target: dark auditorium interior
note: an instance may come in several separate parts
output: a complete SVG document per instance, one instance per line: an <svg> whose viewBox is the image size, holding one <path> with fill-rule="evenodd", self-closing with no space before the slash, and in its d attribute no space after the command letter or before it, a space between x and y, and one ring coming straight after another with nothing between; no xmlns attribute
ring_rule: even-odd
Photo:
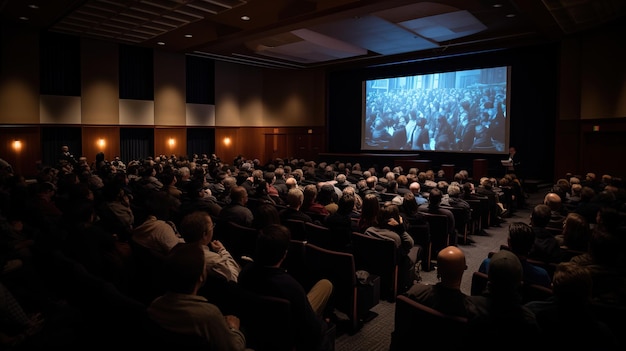
<svg viewBox="0 0 626 351"><path fill-rule="evenodd" d="M149 342L130 330L145 312L145 302L97 275L57 248L65 237L62 221L53 226L30 209L29 196L42 197L43 182L61 190L49 177L66 172L59 160L60 148L66 145L77 161L86 163L96 173L99 162L142 166L161 162L188 166L193 160L192 178L204 173L204 189L214 198L223 187L216 175L228 171L241 187L254 168L273 173L276 168L303 169L302 183L337 182L338 167L358 164L381 182L375 192L388 193L384 170L404 176L411 170L441 172L435 183L470 182L478 189L488 177L493 185L512 174L513 192L503 184L497 206L474 208L465 225L457 226L457 240L447 240L463 250L468 261L460 291L472 296L473 274L486 256L506 247L509 223L528 222L535 205L542 204L547 193L560 191L567 182L567 201L575 178L601 195L615 190L616 231L625 234L626 116L626 0L57 0L0 0L0 142L2 252L1 296L15 295L18 300L0 299L0 315L12 314L24 304L19 328L0 316L0 350L44 349L53 346L78 349L121 346L214 349L174 334L145 331ZM399 292L380 263L363 265L376 250L352 254L320 248L305 239L286 253L306 262L308 253L321 261L314 274L329 274L336 288L328 303L334 308L327 316L329 344L318 350L399 350L400 325L424 332L436 324L455 332L459 323L424 305L419 311L408 298L396 303ZM506 132L493 148L462 147L460 138L445 147L439 144L440 123L429 117L430 146L410 147L408 125L427 110L446 120L444 97L459 106L480 91L491 92L480 98L486 126L494 126L492 110L506 121ZM247 313L241 318L248 350L297 350L288 331L263 326L259 315ZM464 83L465 101L459 85L466 78L461 71L474 72L493 67L506 68L506 93L498 95L502 104L493 103L494 86ZM622 322L612 323L626 308L626 299L613 304L594 302L594 311L615 335L617 350L626 348ZM437 252L431 232L426 242L420 242L421 283L437 284ZM406 83L430 91L411 107L391 89ZM29 239L25 229L14 235L16 222L37 234L37 240L17 253L8 248L16 237ZM399 111L378 143L366 144L375 132L375 122L391 115L392 108ZM380 114L369 114L365 98L370 85L379 89ZM111 232L123 259L132 260L133 247L126 236ZM352 272L323 271L334 264L352 260ZM606 227L599 213L586 223L594 233ZM136 203L133 227L148 216L145 207ZM268 320L285 329L294 327L278 319L292 312L281 311ZM235 303L221 296L213 302L226 313ZM460 112L448 115L457 131L465 125ZM359 193L359 177L350 177L353 168L341 170ZM382 196L380 206L398 205L396 196ZM270 299L259 314L284 307ZM289 207L280 189L280 200L273 201L279 211ZM88 179L89 190L100 201L100 188ZM243 266L254 260L246 254L234 258ZM515 148L519 156L508 165L509 147ZM211 214L217 231L227 225ZM322 228L327 214L312 219ZM447 72L457 72L456 80L443 78ZM374 278L361 279L365 266ZM14 277L28 268L27 279ZM399 76L390 86L376 86ZM28 189L16 190L20 178ZM552 274L556 266L541 262ZM619 280L626 283L626 272L620 271ZM399 129L402 143L393 144ZM241 304L253 309L256 301ZM333 168L329 179L324 167ZM456 179L461 170L468 176Z"/></svg>

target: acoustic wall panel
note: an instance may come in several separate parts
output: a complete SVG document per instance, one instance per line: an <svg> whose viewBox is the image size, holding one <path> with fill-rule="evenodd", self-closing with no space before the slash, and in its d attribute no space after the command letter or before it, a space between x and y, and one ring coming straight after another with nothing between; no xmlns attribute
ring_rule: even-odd
<svg viewBox="0 0 626 351"><path fill-rule="evenodd" d="M81 41L81 63L82 91L81 95L82 99L82 124L119 124L119 82L118 45L113 43L104 42L85 39Z"/></svg>
<svg viewBox="0 0 626 351"><path fill-rule="evenodd" d="M39 123L39 49L37 32L28 27L13 25L4 21L0 21L2 27L0 41L0 122L8 124L24 124Z"/></svg>
<svg viewBox="0 0 626 351"><path fill-rule="evenodd" d="M186 100L185 67L186 63L185 56L181 54L176 54L159 51L154 51L154 88L155 124L160 125L175 126L184 125L186 120Z"/></svg>
<svg viewBox="0 0 626 351"><path fill-rule="evenodd" d="M71 96L63 96L41 95L40 98L40 119L39 123L48 124L81 124L81 97Z"/></svg>
<svg viewBox="0 0 626 351"><path fill-rule="evenodd" d="M123 99L119 101L119 125L154 125L154 102L149 100L129 100Z"/></svg>
<svg viewBox="0 0 626 351"><path fill-rule="evenodd" d="M215 106L206 104L194 104L188 103L186 106L186 126L215 126Z"/></svg>

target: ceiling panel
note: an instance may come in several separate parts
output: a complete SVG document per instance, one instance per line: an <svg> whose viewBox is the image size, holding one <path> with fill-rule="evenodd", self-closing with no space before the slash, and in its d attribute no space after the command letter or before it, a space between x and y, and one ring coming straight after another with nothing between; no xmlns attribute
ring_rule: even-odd
<svg viewBox="0 0 626 351"><path fill-rule="evenodd" d="M54 0L3 0L0 4L0 18L4 23L13 22L39 29L181 53L192 54L262 67L281 68L302 68L349 64L371 64L409 55L416 58L438 56L445 50L464 52L552 41L563 36L624 19L626 12L626 1L618 0L443 0L425 1L403 0ZM250 20L241 20L245 14Z"/></svg>

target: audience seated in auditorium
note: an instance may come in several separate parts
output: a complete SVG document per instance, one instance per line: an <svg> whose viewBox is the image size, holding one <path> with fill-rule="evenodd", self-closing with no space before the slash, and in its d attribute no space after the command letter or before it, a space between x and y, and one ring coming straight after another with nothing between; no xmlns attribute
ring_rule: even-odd
<svg viewBox="0 0 626 351"><path fill-rule="evenodd" d="M326 350L329 342L334 343L334 340L323 340L328 325L324 319L325 309L333 289L332 283L326 279L321 279L307 292L302 285L280 267L287 254L290 241L290 234L288 229L281 225L270 225L262 230L259 234L253 262L245 266L239 276L239 285L244 289L262 295L284 298L290 301L297 350Z"/></svg>
<svg viewBox="0 0 626 351"><path fill-rule="evenodd" d="M252 227L256 229L261 229L268 225L273 224L280 224L279 212L276 205L268 203L263 203L258 206L253 214L254 218L253 219Z"/></svg>
<svg viewBox="0 0 626 351"><path fill-rule="evenodd" d="M219 240L213 240L213 234L214 224L209 214L203 211L195 211L185 216L179 225L179 230L186 243L196 243L200 245L204 252L205 261L207 274L213 276L236 282L241 268L229 252Z"/></svg>
<svg viewBox="0 0 626 351"><path fill-rule="evenodd" d="M539 326L543 342L541 346L553 349L570 349L619 350L614 333L606 324L596 318L592 310L592 297L593 281L590 273L586 267L570 262L563 262L557 265L553 279L553 297L543 301L532 301L527 303L526 307L533 311Z"/></svg>
<svg viewBox="0 0 626 351"><path fill-rule="evenodd" d="M416 278L415 270L415 266L418 260L419 251L419 247L416 247L413 239L408 233L397 205L390 204L384 206L379 210L376 223L365 230L363 234L382 239L394 241L397 251L397 257L399 269L398 278L398 284L400 292L404 291L411 286Z"/></svg>
<svg viewBox="0 0 626 351"><path fill-rule="evenodd" d="M224 316L217 306L210 303L203 297L198 295L198 291L205 282L207 274L206 269L205 256L201 247L197 242L193 244L183 244L177 247L166 257L164 265L163 276L166 288L166 293L152 301L147 310L149 317L158 325L165 330L182 335L199 336L205 340L207 349L224 350L245 350L246 342L244 334L239 328L240 322L238 317L231 315Z"/></svg>
<svg viewBox="0 0 626 351"><path fill-rule="evenodd" d="M420 211L429 213L434 214L438 214L446 216L448 225L448 241L450 245L457 246L457 236L455 220L454 215L450 210L445 208L441 206L443 195L439 189L433 188L430 192L428 199L428 203L420 206L419 209Z"/></svg>
<svg viewBox="0 0 626 351"><path fill-rule="evenodd" d="M435 309L445 314L466 317L467 313L468 296L461 291L461 283L464 272L467 268L465 254L459 248L452 246L448 246L440 251L437 256L437 275L439 282L435 284L427 284L419 282L412 285L404 295L405 295L418 302Z"/></svg>
<svg viewBox="0 0 626 351"><path fill-rule="evenodd" d="M329 213L325 206L317 201L318 189L316 184L309 184L305 186L303 194L304 195L303 202L301 209L302 212L306 213L313 218L315 216L316 218L323 217L327 216Z"/></svg>
<svg viewBox="0 0 626 351"><path fill-rule="evenodd" d="M551 212L549 221L546 227L550 229L558 230L562 230L563 226L563 222L567 213L562 204L562 196L554 192L550 192L545 195L544 200L544 204L548 206Z"/></svg>
<svg viewBox="0 0 626 351"><path fill-rule="evenodd" d="M340 249L339 251L351 252L351 233L353 232L352 219L351 215L353 211L355 203L355 199L354 194L345 193L339 198L337 211L327 216L323 224L330 229L337 244L333 246Z"/></svg>
<svg viewBox="0 0 626 351"><path fill-rule="evenodd" d="M623 290L626 283L626 278L624 274L624 259L623 238L615 233L600 227L593 230L592 235L587 252L583 254L572 257L570 261L588 268L591 273L593 280L593 298L605 302L616 303L626 305L626 292Z"/></svg>
<svg viewBox="0 0 626 351"><path fill-rule="evenodd" d="M491 225L497 226L502 221L502 217L507 215L508 210L506 212L504 206L500 200L497 192L493 188L493 183L488 177L484 177L480 179L479 186L475 188L475 193L478 195L487 197L489 201L489 206L491 218Z"/></svg>
<svg viewBox="0 0 626 351"><path fill-rule="evenodd" d="M307 222L313 222L312 218L301 210L302 205L304 200L304 196L303 191L298 188L293 188L288 191L286 201L287 207L283 209L279 212L280 219L283 224L289 219L293 219L302 221Z"/></svg>
<svg viewBox="0 0 626 351"><path fill-rule="evenodd" d="M519 350L528 350L541 345L539 337L539 328L534 313L522 304L520 290L523 278L523 270L520 260L513 252L506 250L501 250L492 255L488 275L487 289L482 295L470 296L468 310L469 317L468 324L470 334L477 337L469 341L468 346L485 347L485 343L496 345L506 345L506 349Z"/></svg>
<svg viewBox="0 0 626 351"><path fill-rule="evenodd" d="M145 221L133 229L131 239L136 243L160 253L163 255L167 255L171 249L179 243L185 242L178 232L175 223L171 221L170 212L169 196L165 192L155 191L147 199L146 207L148 215Z"/></svg>
<svg viewBox="0 0 626 351"><path fill-rule="evenodd" d="M318 188L317 202L324 206L330 215L331 214L336 212L338 208L337 202L341 193L343 192L330 183L326 182L327 183L319 183Z"/></svg>
<svg viewBox="0 0 626 351"><path fill-rule="evenodd" d="M563 261L563 251L560 247L559 242L555 239L555 234L546 228L551 218L551 210L546 204L539 204L534 207L531 216L530 222L535 235L535 241L533 247L529 253L528 258L537 260L548 263L549 262L557 263Z"/></svg>
<svg viewBox="0 0 626 351"><path fill-rule="evenodd" d="M411 182L409 185L409 191L413 193L415 200L418 205L423 205L427 203L428 199L423 196L422 197L421 186L419 182L415 181L416 182Z"/></svg>
<svg viewBox="0 0 626 351"><path fill-rule="evenodd" d="M580 214L572 212L567 215L564 220L561 234L555 235L555 239L559 242L560 246L565 250L578 251L586 251L588 248L591 236L591 229L585 218Z"/></svg>
<svg viewBox="0 0 626 351"><path fill-rule="evenodd" d="M378 198L375 194L368 194L363 197L361 212L358 222L357 227L357 231L364 233L369 227L377 225L378 218L378 214L380 210L380 202Z"/></svg>
<svg viewBox="0 0 626 351"><path fill-rule="evenodd" d="M233 188L232 187L230 196L231 200L230 204L224 206L220 212L218 217L220 221L225 222L231 221L251 228L254 217L252 212L246 205L248 201L249 192L242 186L237 186Z"/></svg>
<svg viewBox="0 0 626 351"><path fill-rule="evenodd" d="M521 263L523 271L523 280L524 284L535 284L550 288L551 286L551 278L549 273L543 268L535 265L527 261L528 255L534 244L535 238L535 234L530 226L522 222L514 222L509 225L509 234L507 240L507 249L514 253L519 259ZM488 274L490 261L489 257L483 260L478 270L480 272Z"/></svg>

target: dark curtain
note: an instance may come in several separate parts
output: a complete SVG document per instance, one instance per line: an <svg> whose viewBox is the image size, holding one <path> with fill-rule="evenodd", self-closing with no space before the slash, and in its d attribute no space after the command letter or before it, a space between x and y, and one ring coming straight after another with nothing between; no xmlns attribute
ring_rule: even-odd
<svg viewBox="0 0 626 351"><path fill-rule="evenodd" d="M41 144L42 166L56 166L61 149L61 146L66 145L77 160L82 154L81 129L80 127L63 127L58 126L54 127L43 127L41 130Z"/></svg>
<svg viewBox="0 0 626 351"><path fill-rule="evenodd" d="M143 160L149 156L153 156L154 150L154 138L153 129L141 128L120 128L120 159L126 164L133 160Z"/></svg>
<svg viewBox="0 0 626 351"><path fill-rule="evenodd" d="M81 96L80 49L80 38L78 37L49 32L42 32L40 39L40 94L44 95Z"/></svg>
<svg viewBox="0 0 626 351"><path fill-rule="evenodd" d="M154 100L154 88L153 51L149 48L145 48L126 45L119 45L119 95L120 99L148 100Z"/></svg>
<svg viewBox="0 0 626 351"><path fill-rule="evenodd" d="M204 153L209 155L215 152L215 129L211 128L187 128L187 155L191 157L194 153L200 155Z"/></svg>
<svg viewBox="0 0 626 351"><path fill-rule="evenodd" d="M215 66L214 61L210 59L188 55L186 58L186 100L188 103L205 104L215 104L215 73L214 75Z"/></svg>

